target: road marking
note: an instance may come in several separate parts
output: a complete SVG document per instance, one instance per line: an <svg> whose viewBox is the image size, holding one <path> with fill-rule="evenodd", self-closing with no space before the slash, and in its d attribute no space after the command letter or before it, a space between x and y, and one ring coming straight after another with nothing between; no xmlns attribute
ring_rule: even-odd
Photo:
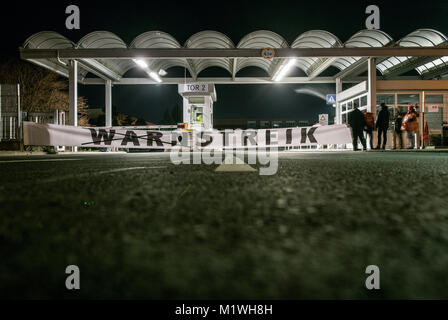
<svg viewBox="0 0 448 320"><path fill-rule="evenodd" d="M74 175L58 177L38 181L38 183L45 183L56 182L61 180L72 179L87 177L91 176L92 175L96 175L110 173L120 172L132 170L153 169L167 168L165 167L167 166L155 166L151 167L139 167L121 168L102 171L85 173Z"/></svg>
<svg viewBox="0 0 448 320"><path fill-rule="evenodd" d="M222 164L218 166L215 170L215 172L253 172L257 171L257 170L244 162L244 161L237 157L233 156L227 156L224 160Z"/></svg>
<svg viewBox="0 0 448 320"><path fill-rule="evenodd" d="M38 160L34 159L32 160L4 160L0 161L0 163L12 163L29 162L37 162L54 161L70 161L83 160L81 159L42 159Z"/></svg>
<svg viewBox="0 0 448 320"><path fill-rule="evenodd" d="M165 168L165 166L157 166L153 167L138 167L122 168L109 170L97 172L92 172L95 174L103 174L108 173L119 172L131 170L148 169L154 169L161 168Z"/></svg>

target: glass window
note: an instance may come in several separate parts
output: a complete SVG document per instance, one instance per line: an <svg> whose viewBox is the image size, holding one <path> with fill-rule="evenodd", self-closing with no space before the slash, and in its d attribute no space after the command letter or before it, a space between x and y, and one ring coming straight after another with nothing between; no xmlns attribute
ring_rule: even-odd
<svg viewBox="0 0 448 320"><path fill-rule="evenodd" d="M377 97L377 105L381 105L381 103L390 104L395 104L395 95L393 94L378 94Z"/></svg>
<svg viewBox="0 0 448 320"><path fill-rule="evenodd" d="M296 126L296 124L294 120L289 120L287 121L286 122L286 127L292 127Z"/></svg>
<svg viewBox="0 0 448 320"><path fill-rule="evenodd" d="M367 96L362 96L361 99L361 106L367 106L367 100L368 102Z"/></svg>
<svg viewBox="0 0 448 320"><path fill-rule="evenodd" d="M342 111L346 111L347 109L347 105L346 104L342 104Z"/></svg>
<svg viewBox="0 0 448 320"><path fill-rule="evenodd" d="M343 114L342 117L342 123L345 124L347 123L347 114Z"/></svg>
<svg viewBox="0 0 448 320"><path fill-rule="evenodd" d="M189 97L188 100L190 104L204 104L205 102L205 98L203 97Z"/></svg>
<svg viewBox="0 0 448 320"><path fill-rule="evenodd" d="M281 128L282 126L282 121L273 121L272 124L273 128Z"/></svg>
<svg viewBox="0 0 448 320"><path fill-rule="evenodd" d="M397 104L406 104L404 105L418 104L420 101L420 95L417 93L413 94L398 94L397 97Z"/></svg>
<svg viewBox="0 0 448 320"><path fill-rule="evenodd" d="M256 126L256 121L255 121L251 120L253 121L248 121L247 123L247 127L250 129L256 129L257 125Z"/></svg>
<svg viewBox="0 0 448 320"><path fill-rule="evenodd" d="M359 108L360 106L360 102L359 97L357 100L356 98L353 102L353 107L356 108L356 107Z"/></svg>
<svg viewBox="0 0 448 320"><path fill-rule="evenodd" d="M439 95L425 95L425 103L428 104L443 104L443 95L441 94Z"/></svg>
<svg viewBox="0 0 448 320"><path fill-rule="evenodd" d="M200 107L193 105L191 107L191 123L196 124L203 124L203 107Z"/></svg>
<svg viewBox="0 0 448 320"><path fill-rule="evenodd" d="M350 100L347 104L347 110L351 110L353 107L353 102L351 101Z"/></svg>
<svg viewBox="0 0 448 320"><path fill-rule="evenodd" d="M260 121L260 127L263 128L269 128L270 126L270 121Z"/></svg>

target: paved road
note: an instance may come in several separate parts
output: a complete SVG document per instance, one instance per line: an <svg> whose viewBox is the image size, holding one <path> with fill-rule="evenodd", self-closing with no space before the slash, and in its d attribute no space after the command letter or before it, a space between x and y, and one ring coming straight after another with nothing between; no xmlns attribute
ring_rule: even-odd
<svg viewBox="0 0 448 320"><path fill-rule="evenodd" d="M347 153L317 153L281 154L277 175L260 177L256 172L230 173L214 173L215 165L173 165L164 153L107 155L89 154L20 157L0 157L0 297L27 298L180 298L184 299L253 298L297 299L304 298L448 298L448 153L397 153L379 152ZM65 290L65 267L72 263L81 268L81 291ZM366 265L381 267L381 290L368 292L364 286Z"/></svg>

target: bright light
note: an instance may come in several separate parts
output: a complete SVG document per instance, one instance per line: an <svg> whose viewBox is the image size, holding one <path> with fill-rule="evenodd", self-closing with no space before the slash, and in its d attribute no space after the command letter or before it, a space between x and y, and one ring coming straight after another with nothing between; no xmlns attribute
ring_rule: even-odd
<svg viewBox="0 0 448 320"><path fill-rule="evenodd" d="M133 59L134 62L139 66L144 69L147 68L148 68L148 64L142 59Z"/></svg>
<svg viewBox="0 0 448 320"><path fill-rule="evenodd" d="M162 81L158 74L154 72L150 72L149 75L152 79L160 83L162 82Z"/></svg>
<svg viewBox="0 0 448 320"><path fill-rule="evenodd" d="M158 73L160 76L166 76L167 74L167 73L164 69L160 69Z"/></svg>
<svg viewBox="0 0 448 320"><path fill-rule="evenodd" d="M277 82L283 79L286 74L290 71L295 64L296 63L296 59L294 58L292 59L291 59L282 67L280 69L277 73L274 78L274 81L278 81Z"/></svg>

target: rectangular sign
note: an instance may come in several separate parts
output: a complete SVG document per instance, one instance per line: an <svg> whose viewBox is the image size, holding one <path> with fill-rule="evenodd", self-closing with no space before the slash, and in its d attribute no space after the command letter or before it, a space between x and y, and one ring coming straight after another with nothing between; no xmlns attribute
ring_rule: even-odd
<svg viewBox="0 0 448 320"><path fill-rule="evenodd" d="M129 127L82 127L48 124L39 124L31 122L24 122L24 145L54 146L105 147L168 149L178 146L183 147L205 149L236 148L251 148L277 146L279 147L307 145L340 144L351 143L351 133L349 128L345 125L318 126L297 128L293 128L234 130L216 131L218 130L199 131L195 132L178 130L179 131L161 131Z"/></svg>
<svg viewBox="0 0 448 320"><path fill-rule="evenodd" d="M209 90L208 84L183 84L183 88L182 92L198 92L207 93Z"/></svg>
<svg viewBox="0 0 448 320"><path fill-rule="evenodd" d="M319 114L319 124L324 125L328 125L328 114Z"/></svg>
<svg viewBox="0 0 448 320"><path fill-rule="evenodd" d="M431 106L427 107L427 112L432 113L438 113L439 111L439 107L437 106Z"/></svg>

